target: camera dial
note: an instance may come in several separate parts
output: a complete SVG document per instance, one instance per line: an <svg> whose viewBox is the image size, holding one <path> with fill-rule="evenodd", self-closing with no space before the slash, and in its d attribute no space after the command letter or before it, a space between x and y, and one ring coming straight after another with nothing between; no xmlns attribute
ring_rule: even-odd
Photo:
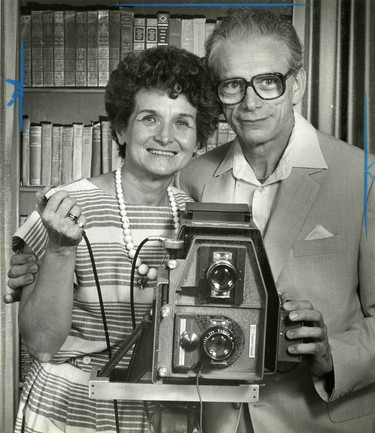
<svg viewBox="0 0 375 433"><path fill-rule="evenodd" d="M216 326L209 328L206 332L202 334L202 347L205 354L212 360L216 362L221 362L226 360L230 357L233 352L234 348L234 336L230 330L221 326Z"/></svg>

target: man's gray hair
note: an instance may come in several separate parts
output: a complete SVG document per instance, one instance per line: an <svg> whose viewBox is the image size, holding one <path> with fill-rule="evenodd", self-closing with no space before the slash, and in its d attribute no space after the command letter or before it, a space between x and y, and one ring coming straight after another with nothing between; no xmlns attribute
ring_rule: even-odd
<svg viewBox="0 0 375 433"><path fill-rule="evenodd" d="M261 37L269 37L285 44L289 64L289 68L297 71L303 66L303 52L302 45L294 27L288 19L284 16L274 14L268 10L249 7L228 8L227 14L216 27L206 43L206 59L215 79L219 79L220 73L218 69L219 63L216 55L219 47L224 43L229 41L234 43L249 40L255 40Z"/></svg>

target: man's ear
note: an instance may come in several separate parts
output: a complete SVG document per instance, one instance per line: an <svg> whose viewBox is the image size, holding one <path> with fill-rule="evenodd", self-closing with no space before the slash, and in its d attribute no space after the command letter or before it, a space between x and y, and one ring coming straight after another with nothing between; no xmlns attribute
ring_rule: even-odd
<svg viewBox="0 0 375 433"><path fill-rule="evenodd" d="M305 71L302 67L299 71L294 74L293 91L293 105L296 105L300 103L303 97L305 91L306 81L306 75Z"/></svg>

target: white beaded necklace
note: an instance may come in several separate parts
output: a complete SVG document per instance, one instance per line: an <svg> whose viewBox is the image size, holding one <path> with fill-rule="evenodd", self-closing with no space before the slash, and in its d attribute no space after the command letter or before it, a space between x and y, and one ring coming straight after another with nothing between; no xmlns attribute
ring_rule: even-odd
<svg viewBox="0 0 375 433"><path fill-rule="evenodd" d="M121 168L118 168L115 173L115 182L116 194L120 212L122 224L123 237L129 259L133 259L136 252L136 248L133 242L133 238L130 230L130 226L126 211L126 207L123 193L121 173ZM142 262L142 261L138 256L136 263L136 269L138 273L142 278L146 278L150 280L155 280L157 276L157 269L150 267ZM172 191L172 187L170 185L167 190L170 206L173 218L174 230L175 234L177 234L179 227L179 223L178 208ZM141 288L145 287L145 282L141 280L140 285Z"/></svg>

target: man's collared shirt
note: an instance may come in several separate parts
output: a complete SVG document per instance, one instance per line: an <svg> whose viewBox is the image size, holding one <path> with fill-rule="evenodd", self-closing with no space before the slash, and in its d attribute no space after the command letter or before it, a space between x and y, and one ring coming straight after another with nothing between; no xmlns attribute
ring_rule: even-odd
<svg viewBox="0 0 375 433"><path fill-rule="evenodd" d="M216 173L218 176L229 169L233 170L233 175L235 179L235 184L233 202L238 203L247 203L252 210L253 219L263 235L265 232L275 198L282 180L286 179L290 174L293 168L297 167L302 168L320 168L327 169L328 167L320 148L315 130L302 116L295 112L295 124L287 146L275 170L267 179L264 183L260 183L246 159L243 153L239 142L235 141Z"/></svg>

